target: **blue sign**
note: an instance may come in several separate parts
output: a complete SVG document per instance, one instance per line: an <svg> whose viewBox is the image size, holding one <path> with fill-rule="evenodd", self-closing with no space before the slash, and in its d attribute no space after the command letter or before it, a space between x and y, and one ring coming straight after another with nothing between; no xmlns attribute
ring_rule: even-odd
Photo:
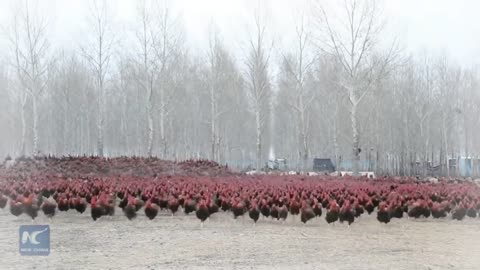
<svg viewBox="0 0 480 270"><path fill-rule="evenodd" d="M32 256L46 256L50 254L50 230L49 225L22 225L19 229L19 251L21 255Z"/></svg>

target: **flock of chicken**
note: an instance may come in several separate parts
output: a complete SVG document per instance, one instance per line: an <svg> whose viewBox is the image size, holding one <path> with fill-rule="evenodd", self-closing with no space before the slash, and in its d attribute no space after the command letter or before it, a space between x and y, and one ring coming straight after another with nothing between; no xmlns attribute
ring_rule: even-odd
<svg viewBox="0 0 480 270"><path fill-rule="evenodd" d="M100 177L121 175L122 176L134 176L138 177L161 176L173 175L190 176L209 176L214 177L236 175L228 167L209 160L187 160L178 162L169 160L165 160L154 157L123 157L102 158L95 156L68 156L64 157L46 156L40 156L36 157L21 157L14 160L9 157L5 160L4 164L0 164L0 175L29 175L36 174L61 176L73 178L87 176L96 176Z"/></svg>
<svg viewBox="0 0 480 270"><path fill-rule="evenodd" d="M324 216L327 223L341 222L351 224L362 215L376 215L377 220L382 223L389 223L392 219L405 217L416 218L447 218L461 220L467 217L476 219L480 211L480 188L472 182L452 182L426 183L407 178L386 178L373 180L364 178L318 176L314 177L294 176L247 176L205 177L174 176L140 177L127 176L103 177L81 177L73 179L58 176L38 174L34 176L0 176L0 208L8 208L13 216L27 215L34 220L40 212L49 217L54 217L58 212L75 211L81 214L89 214L94 221L105 216L113 216L118 206L129 220L136 218L139 211L143 211L146 217L151 220L158 218L159 211L169 211L173 216L183 212L188 215L193 213L202 222L219 211L230 212L235 219L246 214L255 224L261 217L284 220L290 215L295 216L299 215L301 222L306 223L310 220Z"/></svg>

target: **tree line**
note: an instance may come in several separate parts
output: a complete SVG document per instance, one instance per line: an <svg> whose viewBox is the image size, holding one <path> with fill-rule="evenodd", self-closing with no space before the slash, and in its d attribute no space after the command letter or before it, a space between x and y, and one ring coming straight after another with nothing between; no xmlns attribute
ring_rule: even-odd
<svg viewBox="0 0 480 270"><path fill-rule="evenodd" d="M238 168L261 168L266 160L275 156L287 159L291 168L310 171L314 157L331 158L340 169L398 175L459 174L459 167L446 166L453 160L458 163L461 157L471 157L471 174L478 174L480 94L478 84L480 78L475 68L466 68L456 63L446 55L434 55L424 51L412 54L402 49L404 45L398 40L385 41L385 22L379 2L371 0L350 0L330 6L323 5L323 1L311 1L308 10L296 16L293 37L288 47L276 45L261 7L254 10L251 17L244 19L251 24L246 40L237 41L245 45L243 56L239 58L226 44L218 27L213 22L208 32L208 46L201 54L193 53L182 29L182 17L160 1L138 1L136 18L127 42L114 32L108 1L92 1L88 22L90 31L83 44L72 50L55 47L49 41L49 26L31 1L22 2L13 12L13 19L4 36L10 48L0 53L0 121L1 131L0 156L14 156L44 154L63 155L136 156L157 156L167 159L207 158Z"/></svg>

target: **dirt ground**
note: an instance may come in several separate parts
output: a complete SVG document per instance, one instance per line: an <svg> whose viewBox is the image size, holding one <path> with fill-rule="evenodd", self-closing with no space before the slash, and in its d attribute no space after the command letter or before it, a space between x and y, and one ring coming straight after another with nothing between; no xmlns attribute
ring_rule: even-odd
<svg viewBox="0 0 480 270"><path fill-rule="evenodd" d="M303 226L298 217L291 217L283 224L277 221L262 219L254 226L248 215L235 221L229 214L217 213L201 227L199 222L194 215L186 216L182 213L172 216L166 212L152 221L147 220L142 211L136 220L128 221L118 208L115 217L103 217L96 222L91 221L88 209L82 216L73 211L59 213L50 221L41 212L33 224L51 224L51 254L46 257L28 257L19 255L19 225L33 223L24 215L17 219L6 209L0 211L0 269L195 269L389 269L449 269L480 270L480 218L456 222L449 219L441 220L426 219L412 220L407 218L394 220L388 225L378 223L374 216L363 215L350 227L345 224L328 225L322 217Z"/></svg>

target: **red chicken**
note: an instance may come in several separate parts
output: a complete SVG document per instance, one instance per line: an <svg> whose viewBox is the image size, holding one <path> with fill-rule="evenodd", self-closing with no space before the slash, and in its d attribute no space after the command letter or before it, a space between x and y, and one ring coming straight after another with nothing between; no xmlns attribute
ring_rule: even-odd
<svg viewBox="0 0 480 270"><path fill-rule="evenodd" d="M185 201L184 210L185 214L187 214L187 215L192 212L196 211L196 201L191 198L190 198Z"/></svg>
<svg viewBox="0 0 480 270"><path fill-rule="evenodd" d="M153 220L157 215L159 210L159 206L155 204L152 203L151 200L148 200L145 206L144 211L146 216L151 220Z"/></svg>
<svg viewBox="0 0 480 270"><path fill-rule="evenodd" d="M179 203L177 199L173 197L171 197L168 201L168 207L172 213L173 216L176 212L177 212L179 207Z"/></svg>
<svg viewBox="0 0 480 270"><path fill-rule="evenodd" d="M211 215L218 212L219 210L219 208L217 204L213 201L209 199L208 198L207 204L209 211L210 215Z"/></svg>
<svg viewBox="0 0 480 270"><path fill-rule="evenodd" d="M34 200L34 195L32 192L26 199L25 197L23 203L24 213L25 213L33 219L35 219L38 215L39 207L36 200Z"/></svg>
<svg viewBox="0 0 480 270"><path fill-rule="evenodd" d="M275 204L273 204L270 211L270 215L273 219L277 219L278 221L279 217L279 209L277 205Z"/></svg>
<svg viewBox="0 0 480 270"><path fill-rule="evenodd" d="M349 226L350 225L354 222L355 217L355 213L351 206L349 201L348 201L344 203L340 210L339 215L339 219L340 223L344 223L342 222L347 221Z"/></svg>
<svg viewBox="0 0 480 270"><path fill-rule="evenodd" d="M59 211L68 211L70 209L69 206L69 202L67 198L62 196L58 199L58 207Z"/></svg>
<svg viewBox="0 0 480 270"><path fill-rule="evenodd" d="M91 216L94 221L95 221L102 216L106 214L106 213L105 209L101 206L97 204L97 200L96 196L93 196L91 199Z"/></svg>
<svg viewBox="0 0 480 270"><path fill-rule="evenodd" d="M100 197L99 202L101 206L102 206L106 213L105 215L112 216L114 215L115 209L115 205L113 200L114 199L109 196L104 195L106 194L102 194Z"/></svg>
<svg viewBox="0 0 480 270"><path fill-rule="evenodd" d="M467 209L464 203L463 202L456 206L452 213L452 219L460 221L464 218L467 212Z"/></svg>
<svg viewBox="0 0 480 270"><path fill-rule="evenodd" d="M291 215L298 215L300 212L300 206L299 202L295 199L291 202L290 207L290 209L289 210Z"/></svg>
<svg viewBox="0 0 480 270"><path fill-rule="evenodd" d="M128 220L130 220L134 219L137 215L137 211L136 207L137 203L137 199L134 197L129 197L128 202L123 211Z"/></svg>
<svg viewBox="0 0 480 270"><path fill-rule="evenodd" d="M278 210L279 214L278 212L279 219L282 219L280 220L285 221L287 219L288 215L288 210L286 206L287 205L282 205Z"/></svg>
<svg viewBox="0 0 480 270"><path fill-rule="evenodd" d="M374 211L375 206L373 204L372 199L371 201L370 197L365 205L365 209L369 215Z"/></svg>
<svg viewBox="0 0 480 270"><path fill-rule="evenodd" d="M443 207L442 207L440 203L436 202L433 202L431 209L431 211L432 217L436 219L445 217L447 216L446 212Z"/></svg>
<svg viewBox="0 0 480 270"><path fill-rule="evenodd" d="M203 227L203 224L206 219L210 216L207 205L205 200L202 200L198 205L196 211L196 215L199 220L200 218L201 223L201 227Z"/></svg>
<svg viewBox="0 0 480 270"><path fill-rule="evenodd" d="M245 212L245 204L242 200L238 199L232 204L232 208L231 209L235 219L240 216L244 216L243 215Z"/></svg>
<svg viewBox="0 0 480 270"><path fill-rule="evenodd" d="M270 207L267 203L265 199L262 199L260 207L260 210L261 214L265 217L269 217L270 215L270 211L271 213Z"/></svg>
<svg viewBox="0 0 480 270"><path fill-rule="evenodd" d="M21 215L22 214L24 210L23 203L19 201L17 201L13 199L11 199L10 202L10 213L15 216L17 217Z"/></svg>
<svg viewBox="0 0 480 270"><path fill-rule="evenodd" d="M390 210L386 202L381 202L378 207L377 218L378 221L382 223L388 224L389 223L391 218L390 214Z"/></svg>
<svg viewBox="0 0 480 270"><path fill-rule="evenodd" d="M316 198L314 201L313 210L315 214L315 216L320 217L322 214L322 206L317 200Z"/></svg>
<svg viewBox="0 0 480 270"><path fill-rule="evenodd" d="M42 205L41 208L45 216L50 217L50 218L54 216L56 211L57 205L54 201L46 200L45 200Z"/></svg>
<svg viewBox="0 0 480 270"><path fill-rule="evenodd" d="M340 209L338 204L335 200L329 203L329 208L327 211L325 219L326 219L327 223L333 223L337 221L339 217L339 215Z"/></svg>
<svg viewBox="0 0 480 270"><path fill-rule="evenodd" d="M0 194L0 209L4 209L8 201L8 198L1 193Z"/></svg>
<svg viewBox="0 0 480 270"><path fill-rule="evenodd" d="M466 215L471 218L475 218L477 217L477 213L475 207L476 206L472 203L471 202L467 210Z"/></svg>
<svg viewBox="0 0 480 270"><path fill-rule="evenodd" d="M134 201L135 210L136 212L140 210L144 205L144 201L140 199L135 198Z"/></svg>
<svg viewBox="0 0 480 270"><path fill-rule="evenodd" d="M301 214L300 212L301 218L301 222L305 223L304 224L315 217L315 212L314 214L313 210L310 205L308 205L304 200L302 203Z"/></svg>
<svg viewBox="0 0 480 270"><path fill-rule="evenodd" d="M87 207L87 202L83 199L81 197L77 197L74 202L75 208L75 210L81 214L83 214L85 211Z"/></svg>
<svg viewBox="0 0 480 270"><path fill-rule="evenodd" d="M249 212L249 216L254 222L255 223L257 222L259 218L260 212L256 203L254 202L253 202L250 207Z"/></svg>

